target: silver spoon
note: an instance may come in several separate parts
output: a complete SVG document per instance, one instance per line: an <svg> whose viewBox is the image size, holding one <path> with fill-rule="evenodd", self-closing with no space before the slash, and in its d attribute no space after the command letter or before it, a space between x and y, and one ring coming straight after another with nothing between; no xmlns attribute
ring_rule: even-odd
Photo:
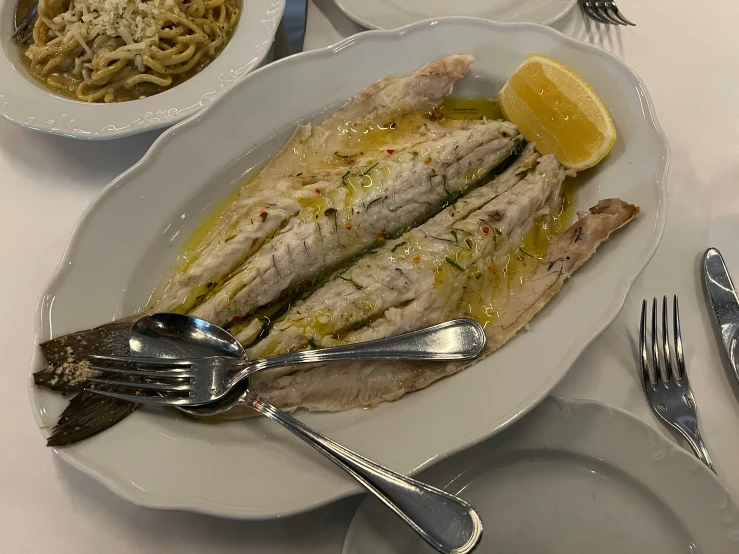
<svg viewBox="0 0 739 554"><path fill-rule="evenodd" d="M286 413L279 410L248 389L248 379L243 381L222 399L210 405L195 407L178 407L181 411L197 417L221 415L237 405L246 405L279 423L347 472L376 496L437 551L447 554L464 554L472 551L481 538L483 527L479 516L470 504L455 496L383 467L329 439ZM140 319L135 323L129 336L129 347L133 355L168 358L220 355L238 357L245 357L244 349L233 336L219 327L198 319L178 314L157 314Z"/></svg>

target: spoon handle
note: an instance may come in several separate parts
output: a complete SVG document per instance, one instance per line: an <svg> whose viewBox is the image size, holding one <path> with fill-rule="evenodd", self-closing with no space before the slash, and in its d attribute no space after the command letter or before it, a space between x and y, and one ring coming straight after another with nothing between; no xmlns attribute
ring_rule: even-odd
<svg viewBox="0 0 739 554"><path fill-rule="evenodd" d="M464 554L472 551L482 535L482 522L473 507L462 499L386 468L344 447L270 404L249 390L244 399L251 407L265 416L277 422L321 453L352 476L394 512L429 544L442 554Z"/></svg>
<svg viewBox="0 0 739 554"><path fill-rule="evenodd" d="M231 386L258 371L299 364L333 361L394 359L399 360L431 360L444 361L472 359L481 353L486 343L486 336L483 327L472 319L463 318L453 320L415 331L381 339L343 345L335 347L290 353L257 360L245 360L236 362Z"/></svg>

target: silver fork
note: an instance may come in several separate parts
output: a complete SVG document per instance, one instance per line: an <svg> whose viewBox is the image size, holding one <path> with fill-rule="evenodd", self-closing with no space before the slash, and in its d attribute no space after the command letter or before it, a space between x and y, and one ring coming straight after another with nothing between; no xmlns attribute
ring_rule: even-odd
<svg viewBox="0 0 739 554"><path fill-rule="evenodd" d="M12 39L17 40L22 43L25 43L29 41L33 35L33 30L34 24L38 16L38 2L34 2L33 6L28 10L21 21L16 27L14 32L11 36Z"/></svg>
<svg viewBox="0 0 739 554"><path fill-rule="evenodd" d="M178 359L130 357L90 356L95 361L114 365L93 365L91 369L120 375L125 379L88 378L94 384L135 389L139 394L128 394L98 389L87 389L98 394L132 402L176 406L193 406L211 403L223 397L238 383L259 371L299 364L345 360L462 360L474 358L481 353L486 343L485 331L478 323L470 319L457 319L416 331L382 339L329 348L297 352L255 360L221 357ZM132 381L125 378L146 378Z"/></svg>
<svg viewBox="0 0 739 554"><path fill-rule="evenodd" d="M669 341L669 331L667 297L663 296L661 341L658 335L658 310L657 297L653 299L652 313L651 356L652 364L650 368L647 346L647 300L643 300L640 327L640 358L643 383L647 397L653 410L664 422L683 435L690 445L699 459L715 473L715 469L706 445L699 430L695 401L689 382L684 358L681 334L678 298L675 294L673 308L675 365L672 364L672 356Z"/></svg>
<svg viewBox="0 0 739 554"><path fill-rule="evenodd" d="M615 1L611 0L580 0L582 11L592 19L601 23L614 25L635 26L635 24L623 16L616 5Z"/></svg>

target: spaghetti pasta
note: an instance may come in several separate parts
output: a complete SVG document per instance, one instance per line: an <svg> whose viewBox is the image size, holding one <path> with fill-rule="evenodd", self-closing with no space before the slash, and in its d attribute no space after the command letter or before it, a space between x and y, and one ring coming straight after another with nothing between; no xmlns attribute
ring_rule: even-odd
<svg viewBox="0 0 739 554"><path fill-rule="evenodd" d="M183 82L201 70L217 56L229 40L239 19L240 11L236 0L40 0L38 17L33 32L33 40L24 53L29 72L43 84L58 93L87 102L116 102L147 97Z"/></svg>

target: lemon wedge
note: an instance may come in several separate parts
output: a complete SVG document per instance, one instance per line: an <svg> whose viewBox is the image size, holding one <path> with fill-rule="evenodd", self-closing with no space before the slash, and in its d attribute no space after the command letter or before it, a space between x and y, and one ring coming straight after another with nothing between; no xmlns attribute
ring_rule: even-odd
<svg viewBox="0 0 739 554"><path fill-rule="evenodd" d="M536 54L530 54L509 79L498 94L499 104L505 117L516 125L527 140L534 142L541 153L554 153L563 165L579 171L594 166L608 154L616 140L616 129L605 105L585 80L570 68L551 58Z"/></svg>

